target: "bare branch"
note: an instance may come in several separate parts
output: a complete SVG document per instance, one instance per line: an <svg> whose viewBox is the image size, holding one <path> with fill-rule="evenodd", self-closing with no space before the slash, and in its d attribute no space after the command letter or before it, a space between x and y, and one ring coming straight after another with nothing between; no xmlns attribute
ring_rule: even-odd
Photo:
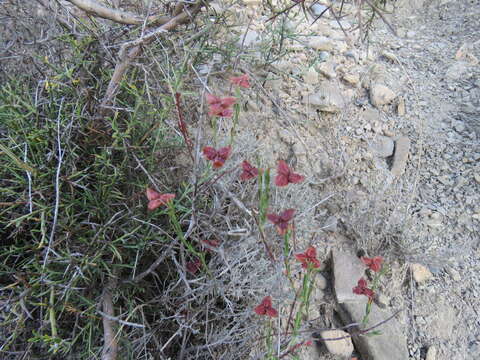
<svg viewBox="0 0 480 360"><path fill-rule="evenodd" d="M130 25L142 25L145 21L145 17L143 17L133 13L116 9L109 8L93 0L67 0L79 8L88 13L91 13L99 17L106 19L111 20L118 23ZM147 23L163 24L167 23L170 19L166 16L151 16L147 18Z"/></svg>
<svg viewBox="0 0 480 360"><path fill-rule="evenodd" d="M116 278L111 278L107 286L104 290L102 297L102 303L103 313L105 313L105 316L103 316L104 340L104 344L102 352L102 360L116 360L118 349L118 345L115 334L114 327L114 322L116 322L111 319L114 318L114 311L112 297L112 292L116 287Z"/></svg>
<svg viewBox="0 0 480 360"><path fill-rule="evenodd" d="M149 33L132 42L125 43L122 47L119 54L119 61L116 65L115 69L101 104L96 118L100 119L104 117L118 89L118 86L132 60L136 58L141 52L141 47L147 45L155 39L161 34L171 30L191 19L200 9L204 4L200 2L189 9L185 8L184 12L174 17L166 23Z"/></svg>

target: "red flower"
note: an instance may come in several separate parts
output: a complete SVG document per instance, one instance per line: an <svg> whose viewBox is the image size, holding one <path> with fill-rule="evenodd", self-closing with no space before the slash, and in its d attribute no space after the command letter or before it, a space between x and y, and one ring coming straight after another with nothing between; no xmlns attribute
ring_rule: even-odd
<svg viewBox="0 0 480 360"><path fill-rule="evenodd" d="M277 230L280 235L285 235L289 227L289 223L288 222L293 218L295 211L294 209L287 209L278 215L276 214L267 214L267 218L273 223L277 226Z"/></svg>
<svg viewBox="0 0 480 360"><path fill-rule="evenodd" d="M278 316L278 312L272 306L272 301L270 296L267 296L262 300L261 304L257 306L254 310L256 314L261 315L266 315L270 317L276 317Z"/></svg>
<svg viewBox="0 0 480 360"><path fill-rule="evenodd" d="M371 301L372 301L374 297L374 291L371 289L367 288L367 281L363 278L361 278L358 282L356 287L353 288L353 293L357 294L358 295L364 295L368 297L370 302Z"/></svg>
<svg viewBox="0 0 480 360"><path fill-rule="evenodd" d="M286 162L283 160L279 160L277 170L277 175L275 179L275 184L280 187L288 185L290 183L296 184L301 182L305 179L304 176L298 174L293 172L288 166Z"/></svg>
<svg viewBox="0 0 480 360"><path fill-rule="evenodd" d="M211 161L213 162L213 166L214 168L218 168L222 167L229 156L231 151L231 147L229 145L228 147L224 147L217 150L212 147L205 147L203 148L203 152L206 158Z"/></svg>
<svg viewBox="0 0 480 360"><path fill-rule="evenodd" d="M259 171L257 170L259 169L254 167L246 160L242 162L242 166L243 170L242 174L240 175L240 179L243 181L245 181L253 178L257 176L258 176Z"/></svg>
<svg viewBox="0 0 480 360"><path fill-rule="evenodd" d="M239 86L245 88L249 88L250 86L248 73L237 77L233 77L230 79L232 83Z"/></svg>
<svg viewBox="0 0 480 360"><path fill-rule="evenodd" d="M146 195L149 201L148 206L148 210L152 211L159 207L163 205L166 205L167 203L175 198L175 194L165 193L167 194L161 194L154 190L150 188L147 188L146 193Z"/></svg>
<svg viewBox="0 0 480 360"><path fill-rule="evenodd" d="M377 256L373 258L361 257L362 262L370 269L375 272L377 272L381 270L382 266L383 258L379 256Z"/></svg>
<svg viewBox="0 0 480 360"><path fill-rule="evenodd" d="M302 263L302 268L306 269L310 267L314 268L318 268L320 267L320 263L318 259L316 257L316 251L315 247L311 246L303 253L297 254L296 253L295 258Z"/></svg>
<svg viewBox="0 0 480 360"><path fill-rule="evenodd" d="M211 94L206 93L207 102L210 106L210 110L208 115L213 116L227 117L231 117L233 113L231 107L237 100L233 97L229 97L221 98Z"/></svg>
<svg viewBox="0 0 480 360"><path fill-rule="evenodd" d="M186 267L187 271L192 274L194 274L199 270L201 266L201 262L199 258L195 258L195 260L187 262Z"/></svg>
<svg viewBox="0 0 480 360"><path fill-rule="evenodd" d="M214 248L216 248L220 245L220 241L215 239L211 240L209 239L204 239L206 240L202 240L202 244L204 248L205 247L207 252L212 252L213 247Z"/></svg>

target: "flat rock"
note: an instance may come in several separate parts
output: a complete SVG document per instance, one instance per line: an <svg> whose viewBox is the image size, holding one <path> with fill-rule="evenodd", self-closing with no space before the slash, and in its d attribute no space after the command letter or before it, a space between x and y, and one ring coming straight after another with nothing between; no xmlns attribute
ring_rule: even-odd
<svg viewBox="0 0 480 360"><path fill-rule="evenodd" d="M353 254L345 252L333 250L332 255L335 294L336 298L339 303L348 302L356 302L361 301L362 297L353 293L352 289L356 286L358 281L365 274L365 267L358 257Z"/></svg>
<svg viewBox="0 0 480 360"><path fill-rule="evenodd" d="M429 325L429 333L434 337L439 338L443 340L447 340L451 339L454 333L454 328L458 323L458 317L454 308L450 305L444 302L440 301L432 307L430 316L428 316L426 320Z"/></svg>
<svg viewBox="0 0 480 360"><path fill-rule="evenodd" d="M382 334L371 336L357 336L352 339L364 359L375 360L408 360L409 356L406 338L403 329L398 321L394 318L379 326L374 330L379 330ZM345 323L361 322L364 316L367 298L362 296L362 302L347 302L340 304L340 315ZM387 319L393 314L390 311L381 309L372 303L372 309L367 326L371 326L378 324Z"/></svg>
<svg viewBox="0 0 480 360"><path fill-rule="evenodd" d="M437 348L434 346L430 346L428 349L425 359L426 360L436 360L437 356Z"/></svg>
<svg viewBox="0 0 480 360"><path fill-rule="evenodd" d="M337 232L338 220L336 216L330 216L326 221L322 229L323 230L331 232Z"/></svg>
<svg viewBox="0 0 480 360"><path fill-rule="evenodd" d="M422 265L417 263L410 265L410 270L413 277L416 283L420 284L432 278L433 276L429 269Z"/></svg>
<svg viewBox="0 0 480 360"><path fill-rule="evenodd" d="M324 36L313 36L310 40L308 44L308 47L321 51L327 51L331 52L335 50L336 47L334 41Z"/></svg>
<svg viewBox="0 0 480 360"><path fill-rule="evenodd" d="M322 62L318 68L319 72L328 79L331 79L336 77L336 74L333 63L331 62Z"/></svg>
<svg viewBox="0 0 480 360"><path fill-rule="evenodd" d="M392 165L391 172L395 177L399 177L404 173L406 166L409 154L410 146L410 141L408 137L402 136L395 141L395 151Z"/></svg>
<svg viewBox="0 0 480 360"><path fill-rule="evenodd" d="M370 100L372 104L377 108L390 103L395 99L396 95L393 91L386 86L382 84L375 83L370 86Z"/></svg>
<svg viewBox="0 0 480 360"><path fill-rule="evenodd" d="M314 85L318 84L319 80L318 72L313 68L309 68L303 75L303 78L305 83Z"/></svg>
<svg viewBox="0 0 480 360"><path fill-rule="evenodd" d="M345 357L345 358L350 356L354 350L352 341L348 333L340 330L328 330L320 332L320 336L324 342L328 352L334 355ZM329 339L335 339L342 337L347 337L342 339L336 340L326 340Z"/></svg>
<svg viewBox="0 0 480 360"><path fill-rule="evenodd" d="M392 155L394 151L394 140L389 137L379 135L375 137L375 138L371 143L369 147L375 155L379 157L384 158L388 157Z"/></svg>
<svg viewBox="0 0 480 360"><path fill-rule="evenodd" d="M319 16L323 13L325 12L326 15L326 10L329 8L326 6L318 3L314 3L310 8L311 11L314 16Z"/></svg>
<svg viewBox="0 0 480 360"><path fill-rule="evenodd" d="M343 76L343 80L349 84L355 86L359 84L360 78L358 74L346 74Z"/></svg>
<svg viewBox="0 0 480 360"><path fill-rule="evenodd" d="M334 113L339 112L344 105L344 101L341 93L338 87L332 85L328 83L322 83L315 94L311 94L307 96L304 100L306 104L318 109L319 110L325 112Z"/></svg>
<svg viewBox="0 0 480 360"><path fill-rule="evenodd" d="M401 97L399 97L397 105L397 114L400 116L404 116L406 112L405 100L402 95Z"/></svg>

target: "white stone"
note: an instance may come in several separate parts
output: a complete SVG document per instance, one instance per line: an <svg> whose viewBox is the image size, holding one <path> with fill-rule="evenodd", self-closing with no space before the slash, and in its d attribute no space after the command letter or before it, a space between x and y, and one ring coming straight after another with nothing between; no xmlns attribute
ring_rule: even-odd
<svg viewBox="0 0 480 360"><path fill-rule="evenodd" d="M382 106L390 103L395 99L396 95L393 91L384 85L376 83L371 85L370 90L370 100L372 104L376 107L380 107Z"/></svg>
<svg viewBox="0 0 480 360"><path fill-rule="evenodd" d="M349 357L352 353L354 349L353 344L350 337L348 333L340 330L328 330L320 332L321 339L322 338L327 349L331 354L345 357ZM340 338L341 337L346 337L339 340L327 340L330 339Z"/></svg>
<svg viewBox="0 0 480 360"><path fill-rule="evenodd" d="M417 263L410 265L410 270L415 281L419 284L423 283L432 278L433 276L429 269L422 265Z"/></svg>

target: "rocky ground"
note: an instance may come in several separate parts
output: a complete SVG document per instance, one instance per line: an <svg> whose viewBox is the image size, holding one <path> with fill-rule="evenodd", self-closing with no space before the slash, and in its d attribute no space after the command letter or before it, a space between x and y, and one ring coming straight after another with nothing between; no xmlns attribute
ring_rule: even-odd
<svg viewBox="0 0 480 360"><path fill-rule="evenodd" d="M371 255L382 254L393 266L392 282L384 290L389 308L405 308L403 323L408 344L408 356L413 359L473 359L480 351L479 293L480 289L479 263L480 179L480 66L480 36L479 32L480 3L472 1L440 1L431 3L411 2L400 3L395 15L387 18L398 31L397 37L383 24L370 34L368 44L354 46L358 30L350 31L347 39L332 17L326 16L313 25L296 25L296 30L317 33L303 41L285 43L293 53L273 63L264 86L271 92L273 107L287 108L289 121L277 121L259 132L265 141L260 149L274 158L287 158L300 170L310 175L310 185L319 199L334 194L325 206L316 209L308 223L318 225L322 231L302 234L316 236L314 243L326 253L331 249L362 249ZM260 44L264 23L254 21L248 33L248 46ZM268 111L268 102L264 102L260 111L267 122L273 118ZM347 33L354 20L347 18L341 22ZM320 2L316 11L321 12L328 3ZM328 303L329 293L324 296L320 302ZM256 14L256 2L248 2Z"/></svg>

